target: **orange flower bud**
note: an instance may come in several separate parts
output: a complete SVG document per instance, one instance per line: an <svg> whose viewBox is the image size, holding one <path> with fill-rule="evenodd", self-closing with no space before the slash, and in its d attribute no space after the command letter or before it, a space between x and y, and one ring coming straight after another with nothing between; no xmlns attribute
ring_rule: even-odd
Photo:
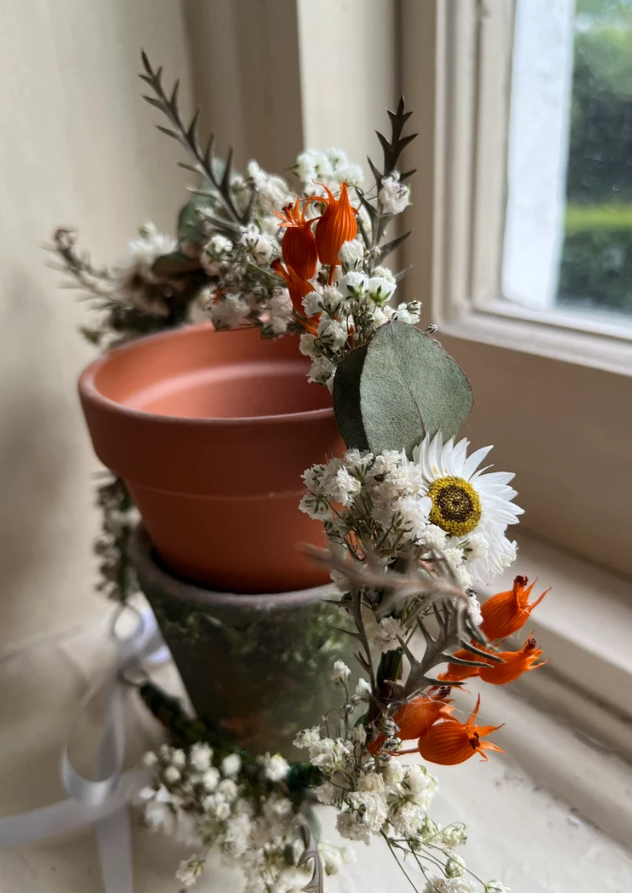
<svg viewBox="0 0 632 893"><path fill-rule="evenodd" d="M527 587L528 578L524 576L516 576L512 590L495 595L486 601L481 608L483 619L480 629L490 641L504 638L518 631L525 623L533 610L542 600L549 591L550 587L534 602L529 604L528 600L536 581Z"/></svg>
<svg viewBox="0 0 632 893"><path fill-rule="evenodd" d="M317 329L306 321L302 301L305 296L315 290L311 284L300 277L296 271L291 267L284 268L279 260L275 259L271 265L275 272L283 278L286 282L294 310L293 315L307 331L314 335L318 334Z"/></svg>
<svg viewBox="0 0 632 893"><path fill-rule="evenodd" d="M357 210L351 206L346 183L342 182L339 199L335 198L332 192L325 185L326 197L309 199L315 201L326 203L326 207L316 226L315 237L320 262L330 267L329 278L329 285L333 282L335 267L340 264L338 256L340 250L345 242L355 239L357 232L357 223L355 217Z"/></svg>
<svg viewBox="0 0 632 893"><path fill-rule="evenodd" d="M503 659L503 663L495 663L486 668L480 668L478 674L483 681L490 684L501 685L515 681L522 673L534 670L546 664L548 660L537 663L543 652L538 646L532 634L518 651L497 652L497 655Z"/></svg>
<svg viewBox="0 0 632 893"><path fill-rule="evenodd" d="M480 705L480 695L474 710L466 722L462 723L454 718L449 718L441 722L433 724L425 735L421 736L418 743L418 751L425 760L444 765L454 765L466 761L476 753L480 753L483 760L488 760L484 750L503 752L501 748L491 742L480 740L502 726L488 726L482 727L476 725L476 719Z"/></svg>
<svg viewBox="0 0 632 893"><path fill-rule="evenodd" d="M311 228L313 220L305 220L305 207L299 213L299 201L297 197L294 206L289 205L281 212L273 212L283 221L280 225L285 231L281 244L284 263L291 268L304 280L312 279L316 273L318 258L315 236Z"/></svg>
<svg viewBox="0 0 632 893"><path fill-rule="evenodd" d="M399 727L397 737L403 740L410 740L417 739L426 733L430 727L441 717L446 718L453 712L453 708L444 700L437 700L426 696L422 696L402 706L394 716L394 721Z"/></svg>
<svg viewBox="0 0 632 893"><path fill-rule="evenodd" d="M443 682L459 682L479 675L481 668L449 662L447 672L439 674L438 678ZM456 658L480 662L486 661L482 656L469 651L464 648L455 652L453 656Z"/></svg>

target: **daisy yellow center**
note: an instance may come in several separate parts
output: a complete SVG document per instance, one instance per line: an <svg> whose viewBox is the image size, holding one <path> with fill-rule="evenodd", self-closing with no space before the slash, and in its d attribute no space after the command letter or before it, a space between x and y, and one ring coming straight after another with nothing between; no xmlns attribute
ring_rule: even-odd
<svg viewBox="0 0 632 893"><path fill-rule="evenodd" d="M470 483L459 477L447 476L435 480L429 487L428 494L432 501L432 508L429 515L429 521L453 536L462 536L472 532L477 526L480 520L482 511L479 495Z"/></svg>

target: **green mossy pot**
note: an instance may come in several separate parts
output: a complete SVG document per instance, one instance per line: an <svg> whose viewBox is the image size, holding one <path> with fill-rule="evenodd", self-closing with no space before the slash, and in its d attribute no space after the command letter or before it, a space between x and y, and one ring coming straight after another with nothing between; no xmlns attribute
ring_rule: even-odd
<svg viewBox="0 0 632 893"><path fill-rule="evenodd" d="M217 592L181 581L162 565L144 528L140 524L134 536L132 555L141 587L151 606L197 715L207 718L242 747L254 753L279 752L289 759L305 759L305 754L292 747L297 731L320 723L323 716L343 703L341 689L330 682L332 663L340 657L353 667L352 638L333 627L344 625L339 609L323 600L331 597L332 587L319 587L296 592L248 595Z"/></svg>

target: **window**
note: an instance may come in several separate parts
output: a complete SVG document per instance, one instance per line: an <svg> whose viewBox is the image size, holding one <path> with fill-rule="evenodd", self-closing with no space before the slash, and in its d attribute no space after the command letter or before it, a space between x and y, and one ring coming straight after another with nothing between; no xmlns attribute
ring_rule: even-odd
<svg viewBox="0 0 632 893"><path fill-rule="evenodd" d="M632 4L627 0L563 0L550 4L522 1L517 4L514 38L508 160L508 186L503 263L502 290L505 297L531 307L582 313L586 321L610 319L620 324L632 323Z"/></svg>
<svg viewBox="0 0 632 893"><path fill-rule="evenodd" d="M419 122L420 137L406 163L419 169L409 223L414 229L405 261L413 266L405 282L411 294L424 300L430 321L438 323L441 342L469 373L477 399L465 432L475 444L494 443L497 466L513 469L525 514L522 529L538 538L617 571L632 575L632 554L629 545L632 480L628 456L632 433L632 343L628 328L618 323L526 301L519 303L505 292L511 153L511 100L520 101L520 93L512 89L512 75L515 71L514 36L521 26L521 7L534 17L543 34L550 27L554 32L545 46L543 37L531 55L542 60L547 46L560 53L553 26L573 37L575 29L574 9L567 0L464 0L457 3L430 2L421 4L405 0L403 8L404 89ZM519 240L514 247L527 271L540 276L539 260L528 256L528 245ZM526 127L523 151L534 135ZM558 188L563 201L566 186L564 176Z"/></svg>

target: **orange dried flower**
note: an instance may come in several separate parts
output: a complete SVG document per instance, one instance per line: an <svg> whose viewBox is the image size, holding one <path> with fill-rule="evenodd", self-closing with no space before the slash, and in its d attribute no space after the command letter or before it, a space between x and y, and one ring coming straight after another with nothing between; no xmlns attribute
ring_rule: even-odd
<svg viewBox="0 0 632 893"><path fill-rule="evenodd" d="M402 740L412 740L419 739L437 721L441 718L447 718L452 713L454 708L449 705L449 701L441 697L432 697L423 695L399 707L393 718L400 730L395 734ZM387 737L381 734L377 739L369 744L370 753L376 754ZM397 751L398 756L404 753L417 753L416 749L409 751Z"/></svg>
<svg viewBox="0 0 632 893"><path fill-rule="evenodd" d="M313 198L309 201L325 202L326 207L322 215L317 221L315 233L315 237L318 253L321 263L329 266L329 284L332 284L336 265L340 264L338 256L340 250L345 242L355 239L357 232L357 223L355 217L357 210L351 206L346 183L342 182L339 199L337 200L329 188L323 185L326 192L326 197Z"/></svg>
<svg viewBox="0 0 632 893"><path fill-rule="evenodd" d="M397 737L403 740L410 740L417 739L427 732L431 725L441 717L448 717L454 708L450 706L447 701L436 699L426 696L422 696L402 706L394 716L394 721L399 727Z"/></svg>
<svg viewBox="0 0 632 893"><path fill-rule="evenodd" d="M449 662L447 671L443 673L439 674L438 678L443 682L457 682L480 675L479 674L481 668ZM469 651L464 648L455 652L453 656L457 658L482 662L485 660L482 656Z"/></svg>
<svg viewBox="0 0 632 893"><path fill-rule="evenodd" d="M501 685L515 681L521 674L538 668L545 665L548 661L537 662L543 654L542 649L538 648L534 638L531 634L519 651L511 651L497 652L497 655L503 659L503 663L495 663L486 668L480 668L478 674L483 681L490 684Z"/></svg>
<svg viewBox="0 0 632 893"><path fill-rule="evenodd" d="M305 320L304 311L302 300L305 296L314 290L313 286L298 275L298 273L291 267L284 268L279 259L275 259L271 265L275 272L283 278L286 282L294 310L293 315L307 331L314 335L318 334L317 329Z"/></svg>
<svg viewBox="0 0 632 893"><path fill-rule="evenodd" d="M490 742L481 740L484 736L489 735L502 726L476 726L476 720L480 706L480 694L475 707L475 709L464 724L452 717L431 726L427 733L420 738L418 744L419 753L427 761L445 765L454 765L466 761L476 753L480 753L482 760L487 761L487 756L484 751L489 750L503 752L501 748Z"/></svg>
<svg viewBox="0 0 632 893"><path fill-rule="evenodd" d="M481 607L483 619L480 629L490 641L501 639L513 634L523 626L529 617L532 611L542 600L549 591L550 587L534 602L530 604L528 600L536 581L527 587L528 578L524 576L517 576L514 581L512 590L500 593L487 600Z"/></svg>
<svg viewBox="0 0 632 893"><path fill-rule="evenodd" d="M313 220L306 220L304 207L300 210L300 203L297 197L294 206L290 205L284 208L282 212L273 213L282 220L280 227L286 229L281 244L283 258L288 268L292 268L304 281L313 278L316 273L318 258L315 236L311 228Z"/></svg>

